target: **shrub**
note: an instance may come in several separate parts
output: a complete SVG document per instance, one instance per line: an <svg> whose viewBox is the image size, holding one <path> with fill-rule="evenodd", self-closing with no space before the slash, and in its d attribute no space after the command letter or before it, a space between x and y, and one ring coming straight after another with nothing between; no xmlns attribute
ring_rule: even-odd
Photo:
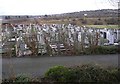
<svg viewBox="0 0 120 84"><path fill-rule="evenodd" d="M61 66L56 66L51 68L46 72L45 77L46 77L56 82L69 82L73 83L73 82L77 83L88 82L101 82L105 83L103 82L110 83L118 83L119 79L119 77L118 73L120 73L118 70L119 69L116 69L112 68L114 69L103 68L99 66L95 65L91 65L87 64L85 65L74 67L69 68Z"/></svg>
<svg viewBox="0 0 120 84"><path fill-rule="evenodd" d="M76 81L77 76L76 76L74 71L71 69L71 70L66 67L62 66L56 66L51 68L45 73L45 77L49 79L51 79L56 82L56 81L59 82L71 82Z"/></svg>
<svg viewBox="0 0 120 84"><path fill-rule="evenodd" d="M80 75L79 81L82 82L117 82L115 75L114 76L110 73L111 71L107 69L105 69L99 66L93 65L83 65L81 66L80 66L78 71ZM115 73L116 75L116 72Z"/></svg>
<svg viewBox="0 0 120 84"><path fill-rule="evenodd" d="M113 68L109 70L109 71L110 76L111 74L110 79L115 81L117 82L120 82L120 69L118 68Z"/></svg>
<svg viewBox="0 0 120 84"><path fill-rule="evenodd" d="M45 73L45 77L48 78L49 78L55 81L62 81L62 78L64 77L62 77L65 72L67 72L67 68L63 66L55 66L51 68Z"/></svg>
<svg viewBox="0 0 120 84"><path fill-rule="evenodd" d="M22 81L22 83L26 82L30 82L31 80L28 76L24 75L21 75L17 76L17 77L13 79L13 78L8 79L4 79L2 82L4 83L2 84L6 83L9 83L14 84L21 83Z"/></svg>
<svg viewBox="0 0 120 84"><path fill-rule="evenodd" d="M120 53L118 47L114 46L97 46L93 49L90 48L92 47L87 48L84 50L84 54L116 54Z"/></svg>
<svg viewBox="0 0 120 84"><path fill-rule="evenodd" d="M20 76L16 77L15 82L29 82L30 80L30 78L25 75L18 75Z"/></svg>
<svg viewBox="0 0 120 84"><path fill-rule="evenodd" d="M29 77L28 77L25 75L20 75L13 79L4 79L2 82L2 84L20 84L18 83L22 84L26 84L28 82L30 84L38 83L47 84L67 84L65 83L72 84L78 84L86 82L91 82L91 83L95 82L103 84L109 83L107 84L118 84L119 81L120 83L120 76L119 78L120 73L119 68L104 68L97 65L85 64L85 65L70 67L59 66L55 66L51 68L46 72L44 77L42 78L36 78L38 79L34 78L33 79Z"/></svg>

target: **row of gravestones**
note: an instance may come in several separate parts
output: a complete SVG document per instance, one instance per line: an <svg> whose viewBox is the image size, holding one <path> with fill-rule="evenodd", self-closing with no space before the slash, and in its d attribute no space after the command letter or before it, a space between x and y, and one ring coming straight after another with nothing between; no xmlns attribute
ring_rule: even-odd
<svg viewBox="0 0 120 84"><path fill-rule="evenodd" d="M68 44L69 46L69 42L70 43L74 44L74 42L81 42L82 38L81 40L81 35L82 33L86 34L84 36L85 39L84 42L88 43L88 40L86 40L86 37L89 32L91 36L92 34L93 36L96 35L96 32L100 33L100 37L104 37L102 38L107 39L109 44L115 44L113 43L120 39L118 38L119 34L119 30L115 29L101 29L91 28L81 27L69 24L70 25L63 25L65 24L59 25L60 24L48 25L38 25L34 24L26 25L19 24L15 26L13 26L13 30L15 33L16 31L18 35L19 33L18 38L18 43L20 47L20 50L23 51L25 50L25 47L26 45L21 37L25 36L23 35L27 33L29 35L31 35L32 32L35 32L37 35L38 42L40 45L41 46L45 45L44 36L46 36L46 38L50 44L52 42L58 42L56 41L63 42L63 40L62 36L66 38L64 38L65 40ZM6 27L4 32L6 32L10 31L8 27Z"/></svg>

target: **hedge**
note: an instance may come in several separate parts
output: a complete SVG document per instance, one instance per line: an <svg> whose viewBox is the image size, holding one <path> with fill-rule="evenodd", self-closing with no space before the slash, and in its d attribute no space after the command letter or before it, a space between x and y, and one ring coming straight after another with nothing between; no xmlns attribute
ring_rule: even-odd
<svg viewBox="0 0 120 84"><path fill-rule="evenodd" d="M50 79L55 82L70 82L68 83L72 82L71 83L75 82L73 83L92 82L99 82L97 83L101 82L106 83L104 82L109 83L118 83L119 80L120 82L119 74L120 76L120 73L118 69L116 68L108 69L110 68L103 68L99 66L95 65L91 65L87 64L89 65L84 65L75 67L69 68L62 66L56 66L51 68L45 73L45 77Z"/></svg>
<svg viewBox="0 0 120 84"><path fill-rule="evenodd" d="M119 47L117 46L96 46L93 48L90 47L85 49L84 50L82 53L79 54L85 54L89 55L94 54L116 54L120 53Z"/></svg>
<svg viewBox="0 0 120 84"><path fill-rule="evenodd" d="M45 84L78 84L83 83L83 84L87 82L88 83L92 83L109 84L118 84L120 81L120 69L118 68L104 68L98 65L94 65L86 64L85 65L77 66L70 67L60 66L56 66L52 67L46 71L43 78L40 77L36 78L31 78L24 75L17 76L16 78L12 79L4 79L2 84L20 84L18 83L23 84L27 84L25 83L32 84L40 83Z"/></svg>

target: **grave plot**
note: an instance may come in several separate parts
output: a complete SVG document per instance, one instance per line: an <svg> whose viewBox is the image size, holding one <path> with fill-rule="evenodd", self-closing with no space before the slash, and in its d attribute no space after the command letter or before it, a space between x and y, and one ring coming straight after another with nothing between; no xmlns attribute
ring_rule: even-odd
<svg viewBox="0 0 120 84"><path fill-rule="evenodd" d="M105 28L103 29L83 27L78 26L69 24L70 25L60 24L47 25L45 24L41 25L37 24L31 24L27 25L23 24L4 24L2 27L2 44L1 48L4 50L5 50L4 46L7 44L8 47L5 47L9 50L5 52L7 53L12 50L11 56L18 56L18 57L23 56L38 56L43 55L45 54L50 56L65 55L77 55L81 53L86 49L84 48L89 48L93 49L97 46L114 45L119 45L120 40L119 38L120 30L118 29L109 29ZM13 54L14 52L14 55Z"/></svg>

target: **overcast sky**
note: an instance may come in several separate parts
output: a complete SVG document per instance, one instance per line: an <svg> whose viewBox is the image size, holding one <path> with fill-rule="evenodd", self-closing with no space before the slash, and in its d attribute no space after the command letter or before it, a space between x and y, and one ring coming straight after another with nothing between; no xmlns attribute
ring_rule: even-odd
<svg viewBox="0 0 120 84"><path fill-rule="evenodd" d="M86 10L90 10L103 9L116 9L117 7L117 6L114 2L116 1L117 3L117 0L0 0L0 15L37 15L52 14L57 14L70 12L74 12Z"/></svg>

